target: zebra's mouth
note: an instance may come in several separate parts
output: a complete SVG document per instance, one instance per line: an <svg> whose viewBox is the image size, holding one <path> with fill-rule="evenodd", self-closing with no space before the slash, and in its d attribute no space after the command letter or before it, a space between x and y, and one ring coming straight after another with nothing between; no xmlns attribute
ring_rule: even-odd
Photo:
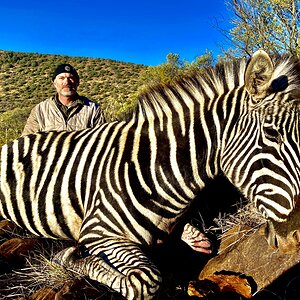
<svg viewBox="0 0 300 300"><path fill-rule="evenodd" d="M269 244L272 248L277 249L282 253L291 254L300 251L300 209L296 208L298 209L294 209L284 222L277 222L269 219L265 228L265 234L267 238Z"/></svg>
<svg viewBox="0 0 300 300"><path fill-rule="evenodd" d="M297 231L290 232L287 237L282 237L278 235L274 238L276 238L276 243L278 250L282 253L288 254L292 254L298 252L300 249L300 230L295 230Z"/></svg>

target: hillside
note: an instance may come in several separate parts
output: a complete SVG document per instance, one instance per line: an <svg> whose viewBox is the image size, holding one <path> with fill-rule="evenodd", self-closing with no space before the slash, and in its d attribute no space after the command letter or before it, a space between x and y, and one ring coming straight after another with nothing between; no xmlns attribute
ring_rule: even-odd
<svg viewBox="0 0 300 300"><path fill-rule="evenodd" d="M105 113L107 120L112 120L118 118L135 103L137 89L139 85L139 75L141 71L146 68L145 66L106 59L102 59L39 54L4 51L0 51L0 145L10 140L19 136L29 113L32 107L39 102L51 96L55 90L52 84L51 75L56 66L61 63L70 63L77 69L81 80L78 92L87 97L100 103Z"/></svg>

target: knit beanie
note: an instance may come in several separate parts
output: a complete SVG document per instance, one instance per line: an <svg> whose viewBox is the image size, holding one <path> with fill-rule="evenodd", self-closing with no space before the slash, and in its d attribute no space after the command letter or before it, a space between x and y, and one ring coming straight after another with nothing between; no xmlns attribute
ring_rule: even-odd
<svg viewBox="0 0 300 300"><path fill-rule="evenodd" d="M79 85L79 76L75 68L69 64L60 64L55 70L52 76L52 81L54 81L57 75L61 74L62 73L69 73L73 75L77 80L77 81Z"/></svg>

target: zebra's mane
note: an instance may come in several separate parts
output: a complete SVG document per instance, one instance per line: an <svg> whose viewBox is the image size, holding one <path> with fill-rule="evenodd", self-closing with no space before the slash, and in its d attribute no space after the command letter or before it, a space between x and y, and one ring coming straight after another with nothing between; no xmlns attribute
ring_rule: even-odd
<svg viewBox="0 0 300 300"><path fill-rule="evenodd" d="M230 61L219 63L214 67L207 68L196 71L188 76L182 76L173 83L168 85L160 84L150 87L139 96L137 105L134 112L135 114L139 113L143 114L146 118L153 116L154 117L163 113L167 114L173 107L184 103L186 105L187 98L193 99L197 101L205 101L219 96L231 90L244 85L244 76L248 61L244 59L235 59ZM299 94L300 90L300 67L299 60L287 55L273 57L274 68L273 79L288 78L288 86L284 87L286 92L290 92L294 90Z"/></svg>
<svg viewBox="0 0 300 300"><path fill-rule="evenodd" d="M244 78L243 76L246 64L246 60L236 60L216 65L217 66L194 71L193 73L179 77L172 84L158 84L154 86L151 86L139 96L137 106L135 109L135 113L141 113L147 118L152 116L154 117L173 108L174 106L183 104L185 106L189 106L189 101L205 101L206 98L214 98L233 88L244 84Z"/></svg>

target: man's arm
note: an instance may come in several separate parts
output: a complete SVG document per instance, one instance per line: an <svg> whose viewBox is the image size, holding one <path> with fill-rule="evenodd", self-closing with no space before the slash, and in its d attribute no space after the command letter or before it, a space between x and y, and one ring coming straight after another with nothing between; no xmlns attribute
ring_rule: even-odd
<svg viewBox="0 0 300 300"><path fill-rule="evenodd" d="M92 125L93 127L99 125L100 125L106 122L105 117L103 111L99 105L96 110L95 116L94 117L92 121L93 124Z"/></svg>

